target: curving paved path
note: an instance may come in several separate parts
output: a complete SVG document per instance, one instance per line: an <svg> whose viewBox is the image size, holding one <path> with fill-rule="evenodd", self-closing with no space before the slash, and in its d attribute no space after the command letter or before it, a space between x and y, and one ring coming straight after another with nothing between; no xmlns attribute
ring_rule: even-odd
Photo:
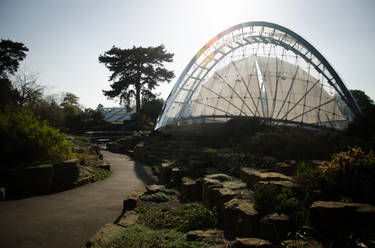
<svg viewBox="0 0 375 248"><path fill-rule="evenodd" d="M145 167L140 163L129 159L126 155L116 154L105 151L103 151L104 159L111 164L112 175L105 180L83 186L70 190L54 194L34 197L18 200L4 201L0 203L0 247L3 248L37 248L80 248L84 246L86 242L102 225L115 221L121 213L122 209L123 199L132 192L143 189L145 185L154 183L154 179L150 175L149 168Z"/></svg>

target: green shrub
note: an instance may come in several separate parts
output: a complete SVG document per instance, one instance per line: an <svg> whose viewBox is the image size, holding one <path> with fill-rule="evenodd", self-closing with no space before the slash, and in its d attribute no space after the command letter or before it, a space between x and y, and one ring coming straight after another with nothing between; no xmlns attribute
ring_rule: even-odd
<svg viewBox="0 0 375 248"><path fill-rule="evenodd" d="M293 215L298 209L298 200L294 196L293 192L289 189L283 187L283 188L270 184L259 184L254 187L254 191L255 209L262 215L266 215L277 212L280 213L284 213L289 215Z"/></svg>
<svg viewBox="0 0 375 248"><path fill-rule="evenodd" d="M331 161L327 162L319 168L325 179L325 190L329 191L332 195L332 197L341 197L358 198L361 200L367 200L374 201L373 197L371 197L373 189L375 186L375 154L371 151L366 154L360 147L355 147L339 153L333 154ZM340 192L345 195L336 195Z"/></svg>
<svg viewBox="0 0 375 248"><path fill-rule="evenodd" d="M129 248L127 247L140 248L201 248L205 247L204 242L200 241L187 241L185 235L181 233L173 231L163 230L152 230L146 226L138 225L130 227L114 238L113 240L106 244L99 244L94 246L94 248Z"/></svg>
<svg viewBox="0 0 375 248"><path fill-rule="evenodd" d="M254 192L255 208L261 215L265 215L270 214L276 212L276 208L278 203L277 198L278 193L279 195L279 190L277 186L271 185L267 185L259 184L261 185L256 185L253 189Z"/></svg>
<svg viewBox="0 0 375 248"><path fill-rule="evenodd" d="M187 232L193 230L213 228L217 226L217 215L215 211L212 211L206 208L200 203L191 203L189 204L184 204L180 206L176 207L165 207L167 206L160 207L160 206L148 208L144 208L140 210L139 223L147 226L154 229L173 229L178 231Z"/></svg>
<svg viewBox="0 0 375 248"><path fill-rule="evenodd" d="M94 168L92 172L92 173L94 177L94 181L97 181L102 180L106 178L111 175L111 171L109 171L105 169L98 168Z"/></svg>
<svg viewBox="0 0 375 248"><path fill-rule="evenodd" d="M304 161L303 161L297 164L297 177L307 177L311 175L312 175L318 171L319 170L315 167L314 167L308 163L307 163Z"/></svg>
<svg viewBox="0 0 375 248"><path fill-rule="evenodd" d="M161 202L165 202L169 201L169 196L162 192L156 192L156 193L144 195L143 195L139 198L144 201Z"/></svg>
<svg viewBox="0 0 375 248"><path fill-rule="evenodd" d="M187 232L193 230L203 230L209 228L215 227L217 224L217 214L213 211L210 210L206 208L201 204L194 204L190 206L191 208L186 211L183 212L183 215L178 227L177 226L177 230L183 232Z"/></svg>
<svg viewBox="0 0 375 248"><path fill-rule="evenodd" d="M276 198L277 199L277 203L276 210L278 213L284 213L289 215L293 215L298 209L298 201L294 196L293 192L290 189L286 188L282 188L281 193L278 194Z"/></svg>
<svg viewBox="0 0 375 248"><path fill-rule="evenodd" d="M29 111L24 110L22 111L16 111L5 113L0 113L0 154L2 166L15 166L30 166L38 163L49 162L53 162L69 158L71 154L71 143L65 139L65 135L61 134L58 130L51 127L44 121L40 121Z"/></svg>

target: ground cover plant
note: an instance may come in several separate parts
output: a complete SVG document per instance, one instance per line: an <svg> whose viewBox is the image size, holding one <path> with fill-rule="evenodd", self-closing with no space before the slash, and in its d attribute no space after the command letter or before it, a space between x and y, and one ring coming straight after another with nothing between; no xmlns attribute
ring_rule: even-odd
<svg viewBox="0 0 375 248"><path fill-rule="evenodd" d="M139 210L140 216L138 222L143 225L147 226L155 230L158 229L170 229L181 232L187 232L193 230L202 230L210 228L214 228L218 225L217 215L216 211L212 211L206 208L200 203L189 203L185 204L182 204L175 207L167 206L162 206L144 207Z"/></svg>
<svg viewBox="0 0 375 248"><path fill-rule="evenodd" d="M141 225L136 225L128 228L116 237L110 242L106 244L98 244L93 247L96 248L201 248L206 247L204 241L187 241L186 237L183 233L170 230L154 230L148 227Z"/></svg>
<svg viewBox="0 0 375 248"><path fill-rule="evenodd" d="M96 181L102 180L106 178L111 175L111 171L109 171L105 169L98 168L94 168L92 171L93 180Z"/></svg>

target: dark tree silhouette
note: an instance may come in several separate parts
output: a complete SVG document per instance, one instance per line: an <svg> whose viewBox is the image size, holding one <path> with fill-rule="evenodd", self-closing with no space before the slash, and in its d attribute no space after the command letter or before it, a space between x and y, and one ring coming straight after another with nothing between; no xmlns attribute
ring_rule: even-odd
<svg viewBox="0 0 375 248"><path fill-rule="evenodd" d="M362 138L366 140L374 140L375 134L375 105L373 100L364 92L360 90L351 90L351 93L355 99L358 105L362 112L349 124L347 131L348 134L357 136ZM374 143L370 145L375 145Z"/></svg>
<svg viewBox="0 0 375 248"><path fill-rule="evenodd" d="M61 104L61 106L65 106L66 104L73 105L78 105L79 97L72 93L66 92L64 96L63 101Z"/></svg>
<svg viewBox="0 0 375 248"><path fill-rule="evenodd" d="M142 98L150 99L155 95L151 92L161 82L165 81L169 82L174 77L174 73L164 68L163 62L172 62L174 54L168 53L162 45L155 47L134 47L130 49L123 49L113 46L110 50L99 56L99 62L104 63L111 73L108 81L112 81L111 90L103 90L104 95L110 98L119 97L120 103L124 103L128 107L130 107L131 101L135 98L136 108L136 112L139 113L141 108Z"/></svg>
<svg viewBox="0 0 375 248"><path fill-rule="evenodd" d="M0 44L0 76L3 78L7 78L8 74L13 74L17 71L19 66L19 62L23 60L26 56L26 53L28 50L27 46L26 48L23 43L14 42L10 40L5 40L1 39Z"/></svg>
<svg viewBox="0 0 375 248"><path fill-rule="evenodd" d="M29 50L22 43L14 42L10 40L5 40L1 39L0 44L0 111L4 111L7 105L15 105L20 99L20 95L18 91L13 87L12 83L9 79L8 76L13 74L17 71L19 66L19 62L23 60L26 56L26 52Z"/></svg>
<svg viewBox="0 0 375 248"><path fill-rule="evenodd" d="M374 108L375 108L375 106L374 102L364 91L360 90L350 90L351 93L355 99L358 105L362 112L366 112Z"/></svg>

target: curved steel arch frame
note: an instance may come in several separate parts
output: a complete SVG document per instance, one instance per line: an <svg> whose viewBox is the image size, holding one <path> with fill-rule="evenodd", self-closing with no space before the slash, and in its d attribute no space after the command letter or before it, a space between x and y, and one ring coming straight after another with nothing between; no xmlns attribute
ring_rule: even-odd
<svg viewBox="0 0 375 248"><path fill-rule="evenodd" d="M351 94L335 71L325 58L308 42L303 38L289 29L276 24L265 22L248 22L236 25L218 34L199 50L186 67L175 84L164 106L155 129L188 120L217 120L251 116L257 116L278 123L298 124L320 128L343 129L360 111L357 104ZM278 67L289 68L284 71ZM242 70L237 69L242 65ZM236 100L241 105L235 104ZM243 90L236 90L236 87ZM240 86L235 82L240 82ZM243 110L245 105L247 110Z"/></svg>

